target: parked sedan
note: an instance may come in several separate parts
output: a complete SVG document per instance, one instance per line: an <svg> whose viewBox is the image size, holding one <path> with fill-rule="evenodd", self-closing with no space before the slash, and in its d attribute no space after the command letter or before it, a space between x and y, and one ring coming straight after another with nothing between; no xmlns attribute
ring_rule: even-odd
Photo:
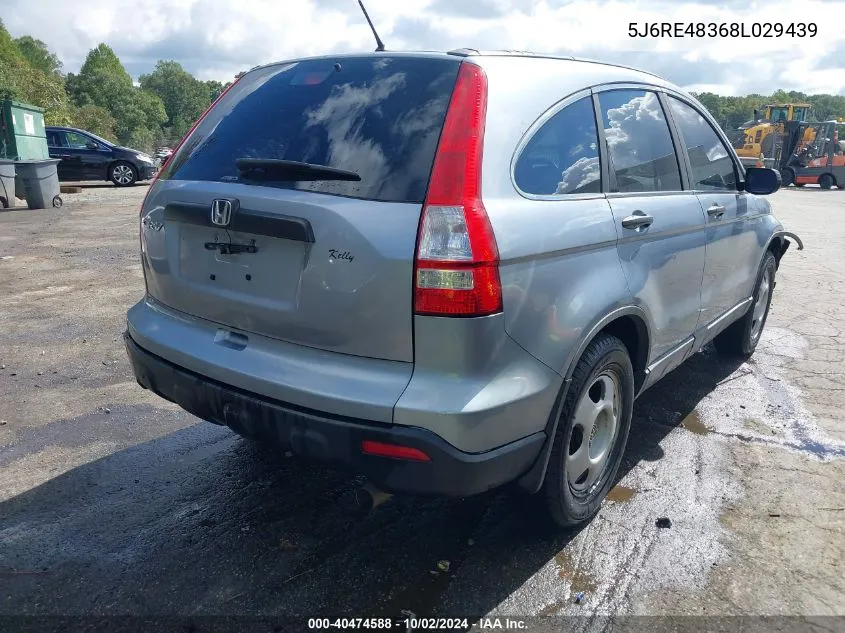
<svg viewBox="0 0 845 633"><path fill-rule="evenodd" d="M58 176L61 181L109 180L118 186L129 186L140 180L147 180L153 177L156 171L153 159L148 155L137 150L118 146L89 132L73 128L61 127L46 127L46 133L50 157L62 159L58 166Z"/></svg>

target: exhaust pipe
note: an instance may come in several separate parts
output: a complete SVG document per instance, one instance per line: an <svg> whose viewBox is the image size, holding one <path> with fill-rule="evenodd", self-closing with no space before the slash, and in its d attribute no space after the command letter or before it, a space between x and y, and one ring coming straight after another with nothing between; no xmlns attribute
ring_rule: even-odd
<svg viewBox="0 0 845 633"><path fill-rule="evenodd" d="M354 490L353 499L353 507L355 512L363 516L367 514L390 499L393 495L379 489L372 484L368 482L362 486Z"/></svg>

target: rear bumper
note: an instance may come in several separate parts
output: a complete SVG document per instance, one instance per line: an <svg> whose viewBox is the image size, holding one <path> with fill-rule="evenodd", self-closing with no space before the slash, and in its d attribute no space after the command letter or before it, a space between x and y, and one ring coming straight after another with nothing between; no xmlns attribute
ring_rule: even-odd
<svg viewBox="0 0 845 633"><path fill-rule="evenodd" d="M244 436L273 442L303 457L325 462L345 465L362 474L386 491L461 497L480 493L517 479L532 467L547 437L542 431L493 450L481 453L467 453L459 450L432 432L418 428L371 422L306 409L234 388L176 366L141 348L128 332L124 336L128 355L139 384L202 419L229 427ZM364 439L416 448L428 455L431 461L415 462L365 455L360 450Z"/></svg>

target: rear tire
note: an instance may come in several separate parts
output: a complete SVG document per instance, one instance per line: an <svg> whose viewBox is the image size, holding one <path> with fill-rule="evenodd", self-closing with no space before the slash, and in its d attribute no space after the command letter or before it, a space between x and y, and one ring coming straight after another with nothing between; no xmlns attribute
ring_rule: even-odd
<svg viewBox="0 0 845 633"><path fill-rule="evenodd" d="M562 527L573 526L587 521L595 515L613 484L624 453L631 422L634 394L634 376L631 361L627 349L620 339L601 333L588 347L576 365L554 437L552 450L542 489L548 510L555 523Z"/></svg>
<svg viewBox="0 0 845 633"><path fill-rule="evenodd" d="M137 181L138 175L133 165L125 161L118 161L109 167L109 178L117 187L132 186Z"/></svg>
<svg viewBox="0 0 845 633"><path fill-rule="evenodd" d="M724 356L746 358L752 355L759 341L768 316L775 283L775 275L777 266L775 258L771 251L767 253L760 271L751 304L745 315L722 332L714 340L714 344L718 352Z"/></svg>
<svg viewBox="0 0 845 633"><path fill-rule="evenodd" d="M831 174L822 174L819 179L819 185L821 189L828 190L837 184L834 178Z"/></svg>

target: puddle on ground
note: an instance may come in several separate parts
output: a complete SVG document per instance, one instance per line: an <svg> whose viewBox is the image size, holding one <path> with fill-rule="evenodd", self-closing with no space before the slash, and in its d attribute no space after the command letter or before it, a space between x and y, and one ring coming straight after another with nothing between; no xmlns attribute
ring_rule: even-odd
<svg viewBox="0 0 845 633"><path fill-rule="evenodd" d="M621 485L617 485L609 491L606 497L607 500L613 502L626 502L632 499L637 492L637 490Z"/></svg>
<svg viewBox="0 0 845 633"><path fill-rule="evenodd" d="M577 565L570 557L568 550L564 549L556 554L554 558L558 566L558 576L562 579L567 580L571 586L570 590L573 595L583 591L588 594L596 591L597 585L595 579L588 573Z"/></svg>
<svg viewBox="0 0 845 633"><path fill-rule="evenodd" d="M692 433L699 435L708 435L711 431L701 420L696 410L692 410L682 421L681 426Z"/></svg>

